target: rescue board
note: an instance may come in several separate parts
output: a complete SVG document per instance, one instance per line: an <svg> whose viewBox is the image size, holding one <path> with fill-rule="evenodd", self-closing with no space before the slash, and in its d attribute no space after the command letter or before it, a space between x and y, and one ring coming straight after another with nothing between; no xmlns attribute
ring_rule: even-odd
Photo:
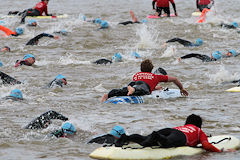
<svg viewBox="0 0 240 160"><path fill-rule="evenodd" d="M194 12L193 11L192 16L197 16L195 17L201 16L202 12Z"/></svg>
<svg viewBox="0 0 240 160"><path fill-rule="evenodd" d="M115 97L111 98L104 102L105 103L122 104L130 103L131 104L137 104L144 103L145 100L150 99L164 99L175 98L182 97L182 96L179 89L167 89L169 88L162 90L157 90L153 91L151 95L139 96L123 96Z"/></svg>
<svg viewBox="0 0 240 160"><path fill-rule="evenodd" d="M69 16L66 14L62 14L64 15L50 16L26 16L26 18L29 18L36 19L34 18L39 19L55 19L62 18L66 18ZM12 18L17 16L15 15L8 15L4 17L4 18L8 17L6 18Z"/></svg>
<svg viewBox="0 0 240 160"><path fill-rule="evenodd" d="M157 19L165 17L167 17L167 15L165 14L161 15L160 17L155 15L148 15L147 18L153 19ZM174 14L170 14L170 17L176 17L176 15Z"/></svg>
<svg viewBox="0 0 240 160"><path fill-rule="evenodd" d="M232 88L231 88L225 91L230 92L240 92L240 87L234 87Z"/></svg>
<svg viewBox="0 0 240 160"><path fill-rule="evenodd" d="M146 147L144 148L139 145L135 144L130 144L122 147L102 147L98 148L92 152L89 156L94 159L106 160L150 160L167 159L178 156L190 156L198 154L205 152L205 150L201 148L198 148L185 146L173 148L160 148L156 146L157 147ZM208 139L210 143L211 143L220 150L224 148L224 150L231 149L236 149L240 147L240 140L237 138L233 136L229 135L220 135L218 136L209 137Z"/></svg>

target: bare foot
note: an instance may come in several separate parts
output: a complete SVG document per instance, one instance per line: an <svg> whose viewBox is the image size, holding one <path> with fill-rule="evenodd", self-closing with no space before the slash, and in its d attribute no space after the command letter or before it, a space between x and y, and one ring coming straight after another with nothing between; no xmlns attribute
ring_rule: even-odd
<svg viewBox="0 0 240 160"><path fill-rule="evenodd" d="M104 94L101 100L101 102L105 102L108 98L108 94Z"/></svg>
<svg viewBox="0 0 240 160"><path fill-rule="evenodd" d="M135 91L135 89L133 87L129 86L128 87L128 93L127 94L128 96L133 94Z"/></svg>

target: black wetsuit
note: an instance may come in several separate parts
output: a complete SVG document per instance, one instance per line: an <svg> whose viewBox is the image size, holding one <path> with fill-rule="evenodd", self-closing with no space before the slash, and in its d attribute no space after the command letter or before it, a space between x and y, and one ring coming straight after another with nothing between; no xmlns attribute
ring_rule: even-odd
<svg viewBox="0 0 240 160"><path fill-rule="evenodd" d="M69 120L68 119L68 118L57 112L52 110L48 111L44 113L30 122L27 126L23 127L26 129L40 129L45 128L51 123L51 119L59 119L65 121Z"/></svg>
<svg viewBox="0 0 240 160"><path fill-rule="evenodd" d="M208 5L201 5L199 4L199 0L196 0L196 4L197 8L198 9L202 12L204 8L210 9L212 7ZM212 2L212 4L213 4L213 3Z"/></svg>
<svg viewBox="0 0 240 160"><path fill-rule="evenodd" d="M87 143L91 143L106 144L116 144L114 143L118 140L115 138L114 137L114 136L110 134L105 134L107 135L103 135L92 139Z"/></svg>
<svg viewBox="0 0 240 160"><path fill-rule="evenodd" d="M54 38L54 36L50 34L44 33L42 33L40 34L28 41L26 45L36 45L37 44L39 39L43 37L47 37Z"/></svg>
<svg viewBox="0 0 240 160"><path fill-rule="evenodd" d="M194 58L192 57L202 60L204 62L216 61L216 59L212 59L212 58L206 55L199 54L195 53L190 53L192 54L188 54L186 55L181 57L181 59L183 59Z"/></svg>
<svg viewBox="0 0 240 160"><path fill-rule="evenodd" d="M96 61L92 63L101 64L106 64L110 63L111 65L112 61L111 60L105 59L98 59L100 60L96 60Z"/></svg>
<svg viewBox="0 0 240 160"><path fill-rule="evenodd" d="M168 43L173 42L177 42L181 44L186 47L198 46L198 45L186 40L178 38L175 38L171 39L165 42Z"/></svg>
<svg viewBox="0 0 240 160"><path fill-rule="evenodd" d="M22 16L21 23L25 23L25 20L26 16L41 16L40 11L39 10L30 8L31 9L28 9L22 12L21 14Z"/></svg>
<svg viewBox="0 0 240 160"><path fill-rule="evenodd" d="M238 28L234 26L234 25L222 23L219 25L223 28L230 29L235 29Z"/></svg>
<svg viewBox="0 0 240 160"><path fill-rule="evenodd" d="M135 92L130 96L139 96L146 95L150 94L150 86L146 83L142 81L134 81L130 83L129 82L128 87L129 85L135 88ZM127 96L128 91L127 87L124 87L120 89L112 89L108 94L108 98L116 96Z"/></svg>
<svg viewBox="0 0 240 160"><path fill-rule="evenodd" d="M12 85L16 84L20 84L23 82L21 82L6 74L0 71L0 76L3 83L4 84L8 84Z"/></svg>
<svg viewBox="0 0 240 160"><path fill-rule="evenodd" d="M134 23L140 24L142 22L136 21L137 22L129 21L124 21L126 22L120 22L119 24L125 25L132 24L136 24Z"/></svg>
<svg viewBox="0 0 240 160"><path fill-rule="evenodd" d="M164 11L167 15L169 18L170 16L170 8L168 7L156 7L156 12L160 13L158 15L158 16L162 16L161 15L163 9ZM175 3L173 3L170 1L173 7L175 14L176 12L176 7ZM152 1L152 4L154 10L155 8L155 1Z"/></svg>
<svg viewBox="0 0 240 160"><path fill-rule="evenodd" d="M128 142L134 142L139 144L144 147L159 146L163 148L177 147L186 145L187 139L186 141L186 137L184 133L178 130L171 128L165 128L158 131L153 131L150 135L144 136L138 134L134 134L127 136L121 136L119 140L115 143L115 146L119 147L125 144L128 144Z"/></svg>

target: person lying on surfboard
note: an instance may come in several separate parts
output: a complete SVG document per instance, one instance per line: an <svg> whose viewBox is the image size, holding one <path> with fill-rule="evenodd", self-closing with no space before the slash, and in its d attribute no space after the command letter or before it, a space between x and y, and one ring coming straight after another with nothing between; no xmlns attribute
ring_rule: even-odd
<svg viewBox="0 0 240 160"><path fill-rule="evenodd" d="M221 23L220 25L222 28L231 29L237 29L239 26L237 22L233 22L232 24Z"/></svg>
<svg viewBox="0 0 240 160"><path fill-rule="evenodd" d="M47 37L57 39L55 40L59 39L59 36L55 36L50 34L44 33L42 33L29 40L26 44L27 45L37 45L39 41L39 39L41 39L43 37Z"/></svg>
<svg viewBox="0 0 240 160"><path fill-rule="evenodd" d="M14 101L16 101L23 100L23 96L22 92L18 89L13 89L15 90L12 90L9 96L4 97L4 99L10 99Z"/></svg>
<svg viewBox="0 0 240 160"><path fill-rule="evenodd" d="M170 12L169 1L170 1L173 7L175 14L176 17L178 15L176 10L176 6L174 2L174 0L153 0L152 2L153 10L156 10L156 11L159 17L161 17L162 11L162 10L166 13L169 18L170 16ZM155 2L156 4L156 9L155 8Z"/></svg>
<svg viewBox="0 0 240 160"><path fill-rule="evenodd" d="M201 129L202 123L202 119L199 115L192 114L187 117L187 118L184 126L182 126L171 128L167 128L161 129L157 131L153 131L150 135L144 136L137 134L133 134L128 136L126 135L122 135L115 144L115 146L120 147L130 142L134 142L139 144L144 147L146 147L159 146L163 148L167 148L185 146L189 146L194 147L201 143L203 148L204 149L208 151L215 152L222 152L222 151L218 149L210 143L209 144L208 139L206 135Z"/></svg>
<svg viewBox="0 0 240 160"><path fill-rule="evenodd" d="M172 77L165 75L157 75L153 73L151 73L154 66L153 65L151 60L147 59L141 62L141 72L136 73L133 77L133 81L130 83L129 83L127 87L123 87L122 89L113 89L108 93L103 95L101 102L103 102L107 100L108 98L116 96L139 96L151 94L153 90L155 90L159 82L172 82L178 86L182 95L187 96L188 96L188 92L184 89L181 83L176 77Z"/></svg>
<svg viewBox="0 0 240 160"><path fill-rule="evenodd" d="M87 143L91 143L106 144L111 144L109 145L115 144L120 137L125 134L125 131L123 127L119 126L114 126L110 132L111 133L100 136L94 138L87 142Z"/></svg>
<svg viewBox="0 0 240 160"><path fill-rule="evenodd" d="M15 31L10 30L10 29L1 25L0 26L0 31L3 31L5 34L1 36L7 36L5 37L10 36L18 36L22 34L23 34L24 30L23 28L19 27L15 28Z"/></svg>
<svg viewBox="0 0 240 160"><path fill-rule="evenodd" d="M139 21L138 20L134 14L132 10L130 10L130 14L132 19L132 21L130 21L120 22L119 24L125 25L137 23L137 24L141 23L145 23L148 21L145 19L144 18L141 22Z"/></svg>
<svg viewBox="0 0 240 160"><path fill-rule="evenodd" d="M6 46L4 46L1 50L1 52L10 52L11 51L10 47Z"/></svg>
<svg viewBox="0 0 240 160"><path fill-rule="evenodd" d="M16 67L21 66L19 65L23 65L32 66L35 62L35 57L31 54L27 54L27 56L26 54L22 60L17 60L15 66Z"/></svg>
<svg viewBox="0 0 240 160"><path fill-rule="evenodd" d="M204 54L192 53L188 54L179 58L178 59L179 63L182 59L194 58L192 57L202 60L203 62L207 62L216 61L222 58L235 57L239 55L240 53L238 53L234 50L233 49L227 52L227 53L223 55L220 51L216 51L211 54L211 56L203 55Z"/></svg>
<svg viewBox="0 0 240 160"><path fill-rule="evenodd" d="M197 41L194 43L191 42L180 38L174 38L172 39L171 39L165 42L166 43L177 42L181 44L186 47L190 47L201 46L203 44L203 40L199 38L195 40Z"/></svg>
<svg viewBox="0 0 240 160"><path fill-rule="evenodd" d="M214 0L196 0L196 4L197 10L198 11L202 12L204 8L210 9L214 4Z"/></svg>

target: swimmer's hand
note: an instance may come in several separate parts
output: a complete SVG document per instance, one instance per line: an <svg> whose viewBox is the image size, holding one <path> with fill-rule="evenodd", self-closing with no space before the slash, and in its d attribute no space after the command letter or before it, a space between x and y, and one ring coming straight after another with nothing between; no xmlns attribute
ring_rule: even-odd
<svg viewBox="0 0 240 160"><path fill-rule="evenodd" d="M189 95L187 91L185 89L181 89L180 91L181 95L188 96Z"/></svg>
<svg viewBox="0 0 240 160"><path fill-rule="evenodd" d="M58 36L54 36L54 40L55 39L57 40L61 38Z"/></svg>
<svg viewBox="0 0 240 160"><path fill-rule="evenodd" d="M178 61L179 62L181 62L181 58L179 56Z"/></svg>

